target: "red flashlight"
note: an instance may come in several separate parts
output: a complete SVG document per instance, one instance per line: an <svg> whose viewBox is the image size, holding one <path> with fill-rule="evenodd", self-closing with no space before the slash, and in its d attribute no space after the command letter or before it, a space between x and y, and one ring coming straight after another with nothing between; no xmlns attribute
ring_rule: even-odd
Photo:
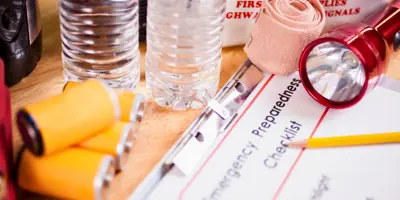
<svg viewBox="0 0 400 200"><path fill-rule="evenodd" d="M4 69L4 65L1 59L0 62L0 199L12 200L16 199L15 187L12 176L13 164L12 158L13 158L12 151L13 153L12 140L11 123L10 98L8 89L5 84Z"/></svg>
<svg viewBox="0 0 400 200"><path fill-rule="evenodd" d="M299 65L299 70L301 79L306 90L316 101L325 106L332 108L346 108L354 105L360 101L364 96L376 86L382 75L386 73L388 60L391 54L398 51L400 47L400 0L395 0L385 8L379 11L362 22L353 24L348 24L338 27L323 35L306 46L301 55Z"/></svg>

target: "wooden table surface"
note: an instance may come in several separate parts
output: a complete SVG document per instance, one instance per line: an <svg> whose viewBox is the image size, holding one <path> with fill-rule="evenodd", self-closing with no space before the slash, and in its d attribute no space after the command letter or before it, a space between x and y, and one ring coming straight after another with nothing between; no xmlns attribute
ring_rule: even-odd
<svg viewBox="0 0 400 200"><path fill-rule="evenodd" d="M202 110L175 111L165 108L158 107L155 103L150 100L147 105L143 121L140 130L140 134L131 153L127 166L127 171L120 173L116 178L112 185L112 199L126 199L129 195L152 168L163 156L187 127L199 114ZM42 58L34 72L18 84L11 88L12 108L13 116L19 107L35 102L61 92L64 82L62 71L61 50L61 46L58 15L58 1L50 0L40 0L40 5L43 27L43 53ZM220 83L221 88L246 58L242 45L237 47L224 48L223 53L223 59ZM400 80L400 54L392 57L388 73L389 76ZM148 91L144 88L144 60L145 44L141 44L141 81L137 91L148 95ZM22 144L13 119L15 153L20 148Z"/></svg>

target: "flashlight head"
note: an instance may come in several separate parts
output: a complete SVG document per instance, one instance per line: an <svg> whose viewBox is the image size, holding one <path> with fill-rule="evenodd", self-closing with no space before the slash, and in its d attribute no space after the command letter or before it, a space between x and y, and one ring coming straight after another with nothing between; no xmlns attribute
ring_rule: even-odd
<svg viewBox="0 0 400 200"><path fill-rule="evenodd" d="M335 29L309 44L304 50L300 58L299 68L300 76L307 92L318 102L325 106L332 108L344 108L349 107L359 102L366 93L375 87L379 80L381 75L386 71L386 67L388 60L388 45L380 33L364 24L360 23L356 24L346 25Z"/></svg>
<svg viewBox="0 0 400 200"><path fill-rule="evenodd" d="M381 76L386 73L388 60L391 54L400 50L400 0L395 0L384 9L377 12L359 23L343 25L332 30L306 46L300 58L299 68L300 76L307 92L318 102L330 108L344 108L349 107L359 102L363 96L375 87L379 81Z"/></svg>

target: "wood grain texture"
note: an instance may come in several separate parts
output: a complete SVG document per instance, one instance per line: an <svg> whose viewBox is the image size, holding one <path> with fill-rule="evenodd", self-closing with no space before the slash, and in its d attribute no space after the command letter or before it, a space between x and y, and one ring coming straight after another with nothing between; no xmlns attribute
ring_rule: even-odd
<svg viewBox="0 0 400 200"><path fill-rule="evenodd" d="M119 174L116 178L112 185L112 199L125 199L169 149L181 134L199 114L201 110L176 111L174 112L169 109L158 107L154 102L150 101L146 108L144 119L140 128L140 134L136 141L128 162L127 171ZM64 82L62 70L61 51L61 44L59 27L58 8L58 1L50 0L39 0L43 25L43 54L42 58L34 72L15 86L11 88L12 108L13 116L20 107L40 100L61 92ZM220 83L220 87L224 85L227 81L247 57L240 46L239 47L225 48L223 51L223 59ZM400 55L396 55L391 60L388 75L396 79L400 79ZM141 44L141 81L137 91L148 95L144 81L144 60L145 44ZM15 119L13 119L15 154L21 146L21 141L15 125ZM27 196L36 196L30 194Z"/></svg>

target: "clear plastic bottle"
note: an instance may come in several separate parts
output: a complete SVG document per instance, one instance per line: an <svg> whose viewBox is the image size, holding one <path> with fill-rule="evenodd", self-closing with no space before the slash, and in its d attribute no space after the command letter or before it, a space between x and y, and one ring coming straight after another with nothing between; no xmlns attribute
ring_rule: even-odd
<svg viewBox="0 0 400 200"><path fill-rule="evenodd" d="M59 0L61 37L62 41L62 56L65 80L70 81L81 81L91 78L95 78L103 80L112 87L132 89L138 84L140 77L140 53L138 47L138 0Z"/></svg>
<svg viewBox="0 0 400 200"><path fill-rule="evenodd" d="M175 110L185 110L189 108L199 108L205 105L211 98L215 96L219 82L221 62L221 35L225 15L226 0L148 0L147 29L146 77L147 86L152 89L152 95L157 103L162 106L170 106Z"/></svg>

